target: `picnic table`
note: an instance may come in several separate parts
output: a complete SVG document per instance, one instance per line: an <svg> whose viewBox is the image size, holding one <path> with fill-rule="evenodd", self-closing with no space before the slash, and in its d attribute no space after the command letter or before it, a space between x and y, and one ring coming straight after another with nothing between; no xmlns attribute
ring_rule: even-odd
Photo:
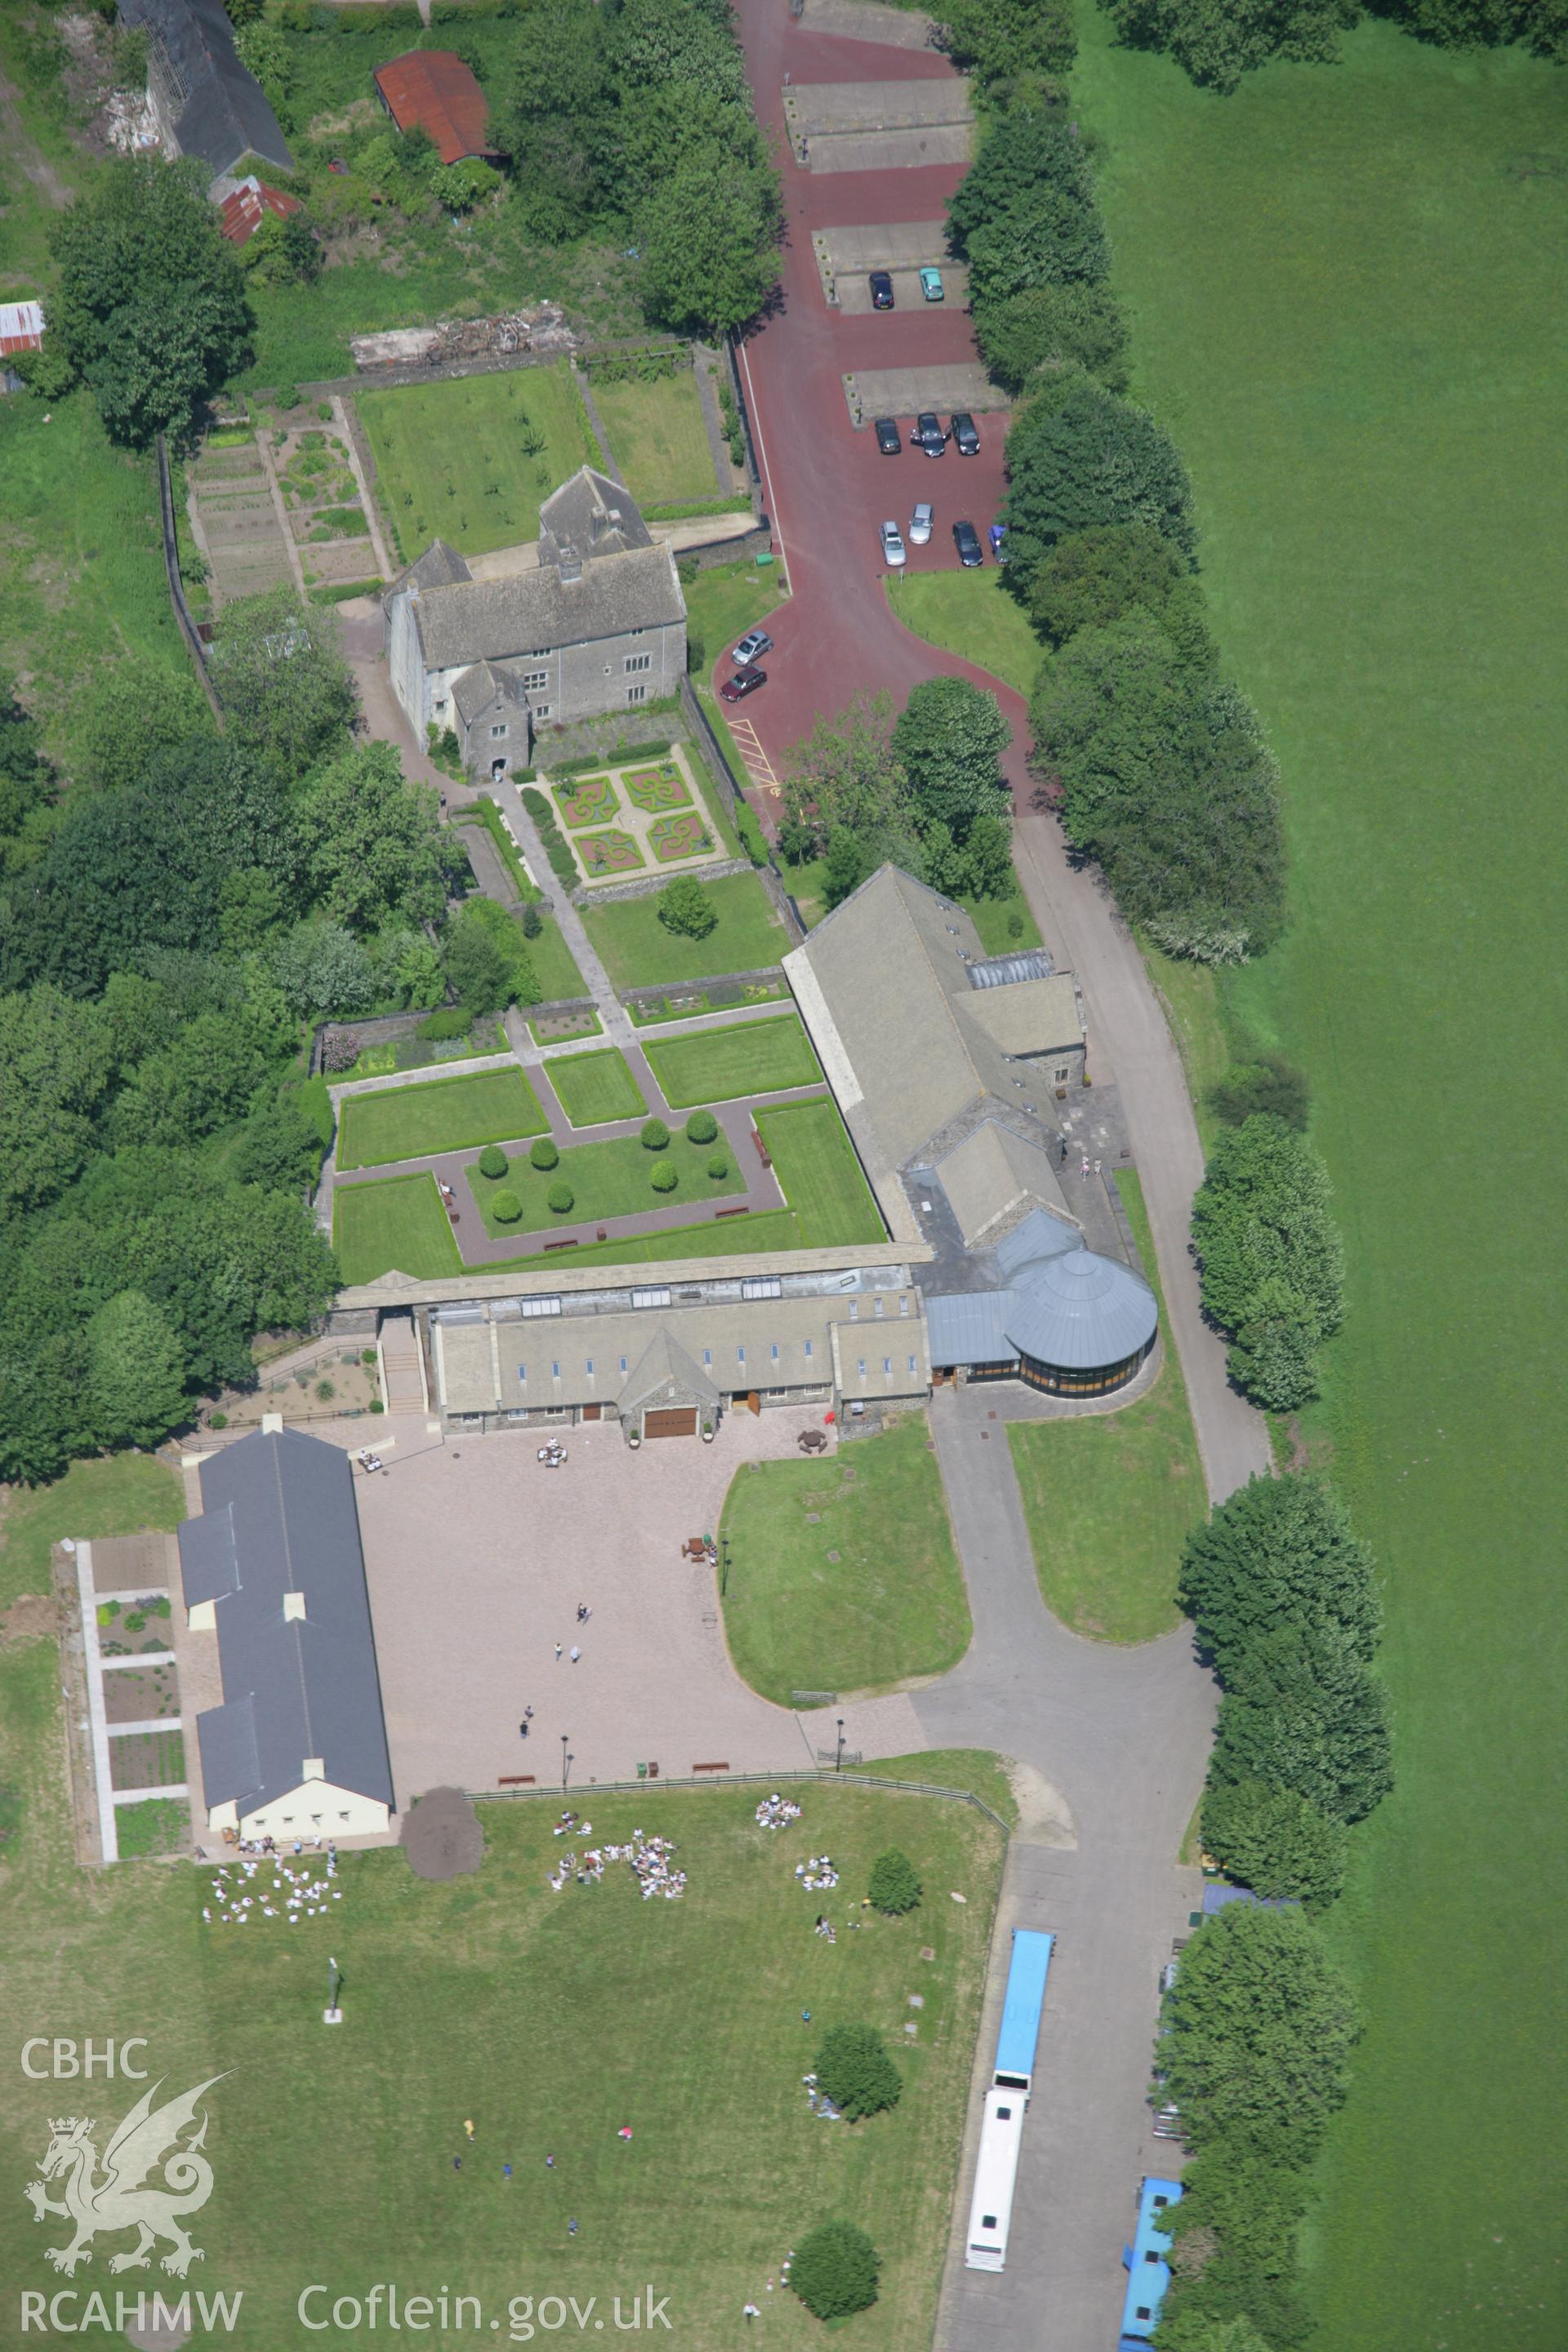
<svg viewBox="0 0 1568 2352"><path fill-rule="evenodd" d="M828 1440L824 1433L813 1430L801 1433L797 1440L798 1446L803 1453L815 1454L826 1450Z"/></svg>

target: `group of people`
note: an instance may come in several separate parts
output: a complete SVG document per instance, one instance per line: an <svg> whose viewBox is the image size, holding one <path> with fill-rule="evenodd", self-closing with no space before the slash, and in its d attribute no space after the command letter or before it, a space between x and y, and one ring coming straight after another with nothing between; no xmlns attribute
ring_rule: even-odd
<svg viewBox="0 0 1568 2352"><path fill-rule="evenodd" d="M795 1864L795 1876L806 1889L831 1888L838 1884L838 1873L826 1854Z"/></svg>
<svg viewBox="0 0 1568 2352"><path fill-rule="evenodd" d="M631 1843L567 1852L548 1879L552 1891L561 1891L572 1879L584 1885L602 1881L606 1863L627 1862L639 1884L644 1901L658 1894L670 1900L681 1898L687 1888L687 1873L674 1867L670 1859L678 1850L674 1842L658 1836L647 1838L637 1829ZM553 1835L592 1836L592 1824L567 1811L554 1827Z"/></svg>
<svg viewBox="0 0 1568 2352"><path fill-rule="evenodd" d="M842 2120L842 2114L826 2093L818 2090L818 2077L813 2071L801 2078L806 2089L808 2108L822 2120Z"/></svg>
<svg viewBox="0 0 1568 2352"><path fill-rule="evenodd" d="M253 1918L286 1917L290 1925L327 1913L331 1902L342 1900L342 1891L331 1883L337 1875L336 1849L329 1845L324 1875L317 1877L307 1868L294 1869L278 1854L271 1840L267 1839L262 1860L245 1860L216 1869L211 1886L216 1905L203 1906L202 1917L208 1924L249 1924ZM269 1857L274 1874L256 1893L247 1891Z"/></svg>
<svg viewBox="0 0 1568 2352"><path fill-rule="evenodd" d="M547 1468L564 1466L568 1458L566 1448L557 1440L552 1440L537 1450L537 1458Z"/></svg>
<svg viewBox="0 0 1568 2352"><path fill-rule="evenodd" d="M355 1458L363 1470L368 1474L384 1471L385 1466L382 1458L366 1448L362 1448L357 1453Z"/></svg>
<svg viewBox="0 0 1568 2352"><path fill-rule="evenodd" d="M779 1792L773 1792L755 1808L755 1818L759 1825L767 1828L780 1827L801 1817L802 1809L799 1803L784 1798Z"/></svg>

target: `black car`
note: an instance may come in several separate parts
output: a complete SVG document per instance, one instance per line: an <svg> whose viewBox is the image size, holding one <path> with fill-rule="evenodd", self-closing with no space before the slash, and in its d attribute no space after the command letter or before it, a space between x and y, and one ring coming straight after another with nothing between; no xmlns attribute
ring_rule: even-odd
<svg viewBox="0 0 1568 2352"><path fill-rule="evenodd" d="M902 439L896 419L882 417L874 420L874 428L879 452L885 455L900 455L902 446Z"/></svg>
<svg viewBox="0 0 1568 2352"><path fill-rule="evenodd" d="M869 286L873 309L877 310L890 310L895 307L894 291L890 274L885 270L876 270L869 273Z"/></svg>
<svg viewBox="0 0 1568 2352"><path fill-rule="evenodd" d="M947 436L942 428L938 415L933 412L923 412L919 415L910 436L910 446L920 446L929 457L940 457L945 448Z"/></svg>
<svg viewBox="0 0 1568 2352"><path fill-rule="evenodd" d="M951 435L959 454L966 456L978 454L980 447L980 438L972 415L966 412L953 414L951 420Z"/></svg>
<svg viewBox="0 0 1568 2352"><path fill-rule="evenodd" d="M984 562L984 552L980 539L973 524L967 520L958 520L952 526L952 534L961 564L967 569L981 566Z"/></svg>

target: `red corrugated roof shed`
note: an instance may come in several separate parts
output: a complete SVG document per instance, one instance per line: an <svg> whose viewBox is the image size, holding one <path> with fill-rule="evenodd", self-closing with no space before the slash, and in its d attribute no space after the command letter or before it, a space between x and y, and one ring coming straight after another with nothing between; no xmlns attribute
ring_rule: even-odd
<svg viewBox="0 0 1568 2352"><path fill-rule="evenodd" d="M417 125L426 131L437 145L444 164L487 153L487 100L472 71L454 52L421 50L408 53L376 69L373 79L400 131Z"/></svg>
<svg viewBox="0 0 1568 2352"><path fill-rule="evenodd" d="M45 323L44 315L40 307L35 300L0 304L0 357L7 357L19 352L38 349L41 345Z"/></svg>
<svg viewBox="0 0 1568 2352"><path fill-rule="evenodd" d="M220 232L225 238L239 247L247 244L268 214L283 218L302 209L300 201L250 176L246 179L224 200L220 209Z"/></svg>

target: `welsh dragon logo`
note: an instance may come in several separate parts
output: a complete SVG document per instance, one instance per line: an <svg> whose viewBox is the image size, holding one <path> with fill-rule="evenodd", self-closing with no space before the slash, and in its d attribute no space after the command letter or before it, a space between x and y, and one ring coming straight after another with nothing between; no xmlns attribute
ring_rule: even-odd
<svg viewBox="0 0 1568 2352"><path fill-rule="evenodd" d="M154 2245L167 2240L173 2250L162 2259L162 2270L182 2278L203 2251L192 2244L182 2221L207 2202L215 2177L203 2149L208 2124L205 2109L194 2136L183 2144L180 2137L195 2120L203 2095L220 2075L153 2109L161 2082L149 2088L114 2130L100 2158L94 2141L95 2119L72 2116L50 2120L50 2141L38 2165L39 2177L23 2190L38 2221L54 2215L72 2222L76 2233L69 2244L46 2249L47 2261L68 2275L90 2260L93 2238L133 2228L139 2234L135 2246L109 2259L111 2273L149 2266ZM45 2185L52 2180L63 2181L63 2202L49 2199ZM161 2167L163 2185L146 2185Z"/></svg>

